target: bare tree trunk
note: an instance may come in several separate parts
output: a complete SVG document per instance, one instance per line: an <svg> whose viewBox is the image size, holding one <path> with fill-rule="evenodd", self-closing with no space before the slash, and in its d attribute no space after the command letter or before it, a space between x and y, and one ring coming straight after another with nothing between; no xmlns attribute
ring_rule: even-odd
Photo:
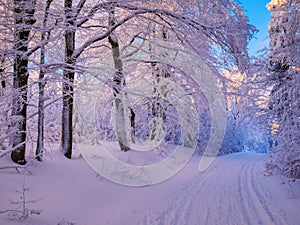
<svg viewBox="0 0 300 225"><path fill-rule="evenodd" d="M1 86L4 90L6 88L6 84L5 80L2 80L1 82Z"/></svg>
<svg viewBox="0 0 300 225"><path fill-rule="evenodd" d="M129 111L130 115L129 114L130 119L131 133L131 140L134 144L135 142L135 113L133 109L131 107L130 109L130 113Z"/></svg>
<svg viewBox="0 0 300 225"><path fill-rule="evenodd" d="M115 116L116 120L116 131L119 144L121 151L126 151L130 150L128 140L126 134L126 111L122 96L124 97L121 92L123 88L125 85L125 80L123 72L123 64L121 59L120 58L120 53L119 44L116 36L112 33L108 36L108 40L111 45L113 58L114 59L115 73L113 79L114 88L115 104L115 108L116 112ZM109 26L113 26L115 23L114 13L114 9L111 9L109 13ZM131 120L135 119L134 118L133 115L132 113Z"/></svg>
<svg viewBox="0 0 300 225"><path fill-rule="evenodd" d="M72 57L73 53L75 49L75 33L74 16L72 13L72 0L65 0L64 6L65 8L65 13L67 21L68 28L65 33L65 64L68 65L64 70L63 75L63 88L62 92L63 96L62 117L62 130L61 149L67 158L71 159L72 153L72 144L73 140L72 131L73 104L73 96L74 74L75 76L74 67L75 61Z"/></svg>
<svg viewBox="0 0 300 225"><path fill-rule="evenodd" d="M45 71L44 65L45 63L45 47L44 43L41 47L40 54L40 63L39 84L39 89L38 110L38 136L37 140L36 157L38 161L42 161L42 155L44 148L44 92L45 84L46 84L44 79ZM53 0L47 0L46 5L44 18L41 36L41 40L42 44L45 41L46 37L46 25L49 13L49 9L51 4Z"/></svg>
<svg viewBox="0 0 300 225"><path fill-rule="evenodd" d="M6 83L5 78L3 74L5 71L5 67L6 59L5 55L0 55L0 73L1 87L0 96L2 96L4 92L4 90L6 87Z"/></svg>
<svg viewBox="0 0 300 225"><path fill-rule="evenodd" d="M6 59L4 54L2 55L0 55L0 78L1 82L0 95L0 99L2 100L1 96L5 98L5 95L6 83L4 74L6 69L5 62L6 64ZM0 150L2 150L6 149L3 142L7 136L3 137L0 133ZM7 121L7 110L3 110L3 112L1 108L0 114L4 113L3 114ZM3 128L2 126L0 129ZM0 103L2 104L2 102ZM2 107L4 106L0 106Z"/></svg>
<svg viewBox="0 0 300 225"><path fill-rule="evenodd" d="M34 0L14 0L15 28L15 43L14 47L15 51L14 65L13 88L17 91L18 95L14 96L13 103L12 115L20 118L18 123L14 124L17 128L18 131L14 134L11 141L13 146L17 148L11 153L11 159L15 162L21 165L27 164L25 159L26 139L26 119L27 101L27 97L28 69L28 58L27 54L29 40L29 36L32 25L36 22L34 16L36 1Z"/></svg>

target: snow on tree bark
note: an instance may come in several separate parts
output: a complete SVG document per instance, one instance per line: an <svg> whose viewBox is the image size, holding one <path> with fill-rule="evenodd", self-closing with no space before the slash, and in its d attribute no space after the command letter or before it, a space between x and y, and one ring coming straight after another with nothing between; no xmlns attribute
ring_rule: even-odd
<svg viewBox="0 0 300 225"><path fill-rule="evenodd" d="M27 94L27 87L29 74L28 73L28 58L27 53L29 41L29 37L31 29L33 25L36 21L34 16L36 1L34 0L24 1L26 0L14 0L14 11L15 19L14 17L15 27L14 35L15 37L15 42L14 46L15 54L13 66L14 70L13 81L13 86L17 93L14 97L13 102L12 115L18 117L19 121L13 126L16 126L18 131L14 134L11 141L13 146L17 148L11 153L11 158L15 163L22 164L26 164L25 156L26 140L26 136Z"/></svg>
<svg viewBox="0 0 300 225"><path fill-rule="evenodd" d="M44 103L45 90L44 92L45 86L46 84L44 79L45 73L45 67L44 69L45 63L45 46L44 43L41 47L40 52L40 63L39 84L39 89L38 110L38 135L37 139L36 156L38 161L42 161L42 155L44 148L44 118L45 114ZM42 44L45 41L46 37L46 25L49 14L49 10L50 6L53 1L54 0L47 0L46 5L44 18L41 36L41 40Z"/></svg>
<svg viewBox="0 0 300 225"><path fill-rule="evenodd" d="M73 102L73 98L74 94L73 95L74 75L75 75L74 68L75 61L72 57L75 49L75 29L74 25L75 23L73 15L72 0L65 0L64 4L67 27L67 29L65 32L65 64L67 65L63 72L63 83L62 92L63 96L62 109L62 130L61 149L66 157L70 159L72 155L72 144L73 140L72 131Z"/></svg>
<svg viewBox="0 0 300 225"><path fill-rule="evenodd" d="M127 136L126 134L126 130L128 126L126 126L126 118L127 112L125 102L125 94L121 91L125 85L125 78L123 72L123 65L122 61L120 57L120 51L119 44L117 38L113 32L108 36L108 40L112 48L112 54L114 62L115 69L115 73L113 77L114 100L115 114L115 127L117 135L119 145L122 151L127 151L130 149ZM109 25L110 27L115 25L114 11L113 7L109 12Z"/></svg>

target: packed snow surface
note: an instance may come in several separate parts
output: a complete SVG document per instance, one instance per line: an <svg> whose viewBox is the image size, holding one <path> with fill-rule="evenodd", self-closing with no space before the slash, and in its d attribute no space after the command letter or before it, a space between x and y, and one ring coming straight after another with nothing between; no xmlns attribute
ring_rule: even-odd
<svg viewBox="0 0 300 225"><path fill-rule="evenodd" d="M26 220L20 220L7 213L0 214L0 225L26 224L31 225L65 225L69 224L84 225L202 225L231 225L258 224L267 225L271 224L286 225L295 225L300 224L300 181L286 178L281 176L266 176L263 165L266 156L262 154L246 153L240 153L217 157L208 169L203 172L198 171L200 156L195 154L189 163L176 175L164 182L158 184L141 187L132 187L116 184L96 174L87 164L82 157L77 157L72 160L65 159L59 151L54 150L45 157L44 162L32 164L25 169L0 169L1 186L0 191L0 211L18 207L10 203L10 199L14 201L19 199L20 193L16 192L22 190L23 183L27 189L26 200L38 200L34 203L27 203L26 207L42 211L40 215L30 215ZM8 156L0 159L0 167L12 165Z"/></svg>

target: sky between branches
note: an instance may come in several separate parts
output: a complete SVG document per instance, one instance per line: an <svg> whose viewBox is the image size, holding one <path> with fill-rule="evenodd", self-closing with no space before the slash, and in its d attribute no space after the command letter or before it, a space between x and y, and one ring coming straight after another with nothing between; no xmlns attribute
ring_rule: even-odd
<svg viewBox="0 0 300 225"><path fill-rule="evenodd" d="M249 22L254 25L256 26L259 31L256 36L256 38L252 39L248 47L250 55L255 55L256 52L266 47L268 47L269 43L268 34L268 23L270 20L270 12L266 9L266 4L270 2L272 0L239 0L242 5L243 5L245 12L245 13L249 18Z"/></svg>

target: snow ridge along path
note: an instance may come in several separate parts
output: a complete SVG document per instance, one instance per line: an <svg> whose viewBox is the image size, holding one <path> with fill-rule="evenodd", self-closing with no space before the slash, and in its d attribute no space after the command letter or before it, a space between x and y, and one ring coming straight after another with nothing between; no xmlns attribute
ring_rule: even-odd
<svg viewBox="0 0 300 225"><path fill-rule="evenodd" d="M292 186L287 179L277 176L273 177L267 177L263 175L263 161L264 155L245 153L240 153L217 158L215 162L204 172L197 175L179 190L170 197L162 209L153 211L152 215L146 215L140 224L145 225L213 225L221 224L224 225L254 225L258 224L265 225L295 225L300 224L300 198L299 181L294 181ZM287 180L287 182L282 181Z"/></svg>

